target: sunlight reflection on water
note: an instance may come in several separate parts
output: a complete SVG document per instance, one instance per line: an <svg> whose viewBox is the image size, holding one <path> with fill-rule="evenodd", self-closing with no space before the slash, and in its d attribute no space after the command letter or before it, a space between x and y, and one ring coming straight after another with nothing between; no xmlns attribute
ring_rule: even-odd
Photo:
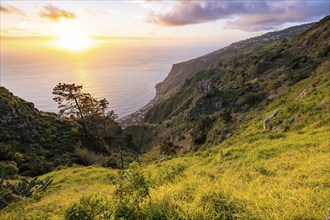
<svg viewBox="0 0 330 220"><path fill-rule="evenodd" d="M90 93L97 98L106 98L110 103L110 109L114 110L120 117L127 115L139 109L147 104L150 100L154 98L156 92L155 88L156 84L163 80L169 72L173 63L180 62L204 54L199 50L195 50L189 49L174 53L173 51L181 51L176 49L171 50L170 48L153 50L143 47L122 53L114 52L110 50L105 50L92 56L82 57L73 57L65 58L59 57L39 56L31 57L30 53L24 54L6 53L6 51L1 51L1 86L4 86L16 95L34 103L37 108L44 111L58 112L56 103L53 100L52 90L59 82L68 83L73 83L83 85L83 90Z"/></svg>

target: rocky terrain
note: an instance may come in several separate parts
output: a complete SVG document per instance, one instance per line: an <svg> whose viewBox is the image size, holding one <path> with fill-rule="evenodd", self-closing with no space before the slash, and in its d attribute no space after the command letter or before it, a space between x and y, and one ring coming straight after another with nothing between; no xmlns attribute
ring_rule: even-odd
<svg viewBox="0 0 330 220"><path fill-rule="evenodd" d="M303 32L309 28L314 24L312 23L310 24L303 24L305 25L291 27L280 31L270 32L260 36L234 43L226 47L221 49L205 55L185 62L174 64L170 72L166 78L160 83L156 86L157 94L161 97L165 97L177 90L180 86L184 84L185 80L192 77L200 71L202 70L213 69L217 67L220 62L224 61L230 57L235 61L235 57L237 59L237 54L241 53L242 50L246 50L257 49L265 45L272 43L281 41L297 35Z"/></svg>
<svg viewBox="0 0 330 220"><path fill-rule="evenodd" d="M315 25L309 24L274 32L233 44L220 50L199 58L180 64L175 65L167 78L156 87L161 97L144 116L144 124L139 123L128 127L127 130L137 134L137 142L144 147L157 145L165 141L170 141L177 145L182 147L184 152L202 147L218 144L236 132L242 121L253 118L279 97L289 91L292 86L304 79L316 74L319 70L328 69L329 47L329 37L330 29L325 25L329 23L329 16ZM147 134L140 135L139 129L144 129ZM203 69L198 72L198 68Z"/></svg>

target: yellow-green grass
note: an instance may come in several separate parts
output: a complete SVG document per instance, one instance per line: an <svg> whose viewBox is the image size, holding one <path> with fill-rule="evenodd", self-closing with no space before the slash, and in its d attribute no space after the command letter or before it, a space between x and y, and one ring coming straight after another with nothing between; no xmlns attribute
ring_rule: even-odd
<svg viewBox="0 0 330 220"><path fill-rule="evenodd" d="M151 204L161 204L154 209L167 208L171 206L178 211L180 217L190 219L211 219L215 217L214 210L201 202L203 197L216 195L218 193L225 195L226 201L239 206L238 210L244 210L236 217L264 219L323 219L329 216L330 203L329 198L329 160L330 156L328 138L329 128L323 127L303 134L289 133L286 138L271 140L264 139L252 144L239 143L223 149L221 145L213 149L197 154L191 154L181 157L155 163L142 168L144 173L149 179L152 187L151 192ZM100 194L111 199L111 193L115 188L114 184L117 172L113 170L94 166L90 167L79 167L62 169L43 176L41 178L51 176L54 180L54 188L35 198L25 200L7 207L1 214L3 219L35 219L43 218L56 219L63 219L64 211L72 202L77 200L84 195ZM175 177L167 179L164 172L180 165L186 169L182 172L172 175ZM238 152L236 156L229 157L225 155L234 155Z"/></svg>
<svg viewBox="0 0 330 220"><path fill-rule="evenodd" d="M64 210L74 201L78 201L81 196L94 194L97 193L107 196L114 188L113 182L117 174L114 170L104 168L97 166L91 166L87 167L82 167L64 168L39 177L43 179L50 176L54 181L52 187L47 191L40 195L34 196L33 198L25 199L17 203L11 205L1 212L0 219L63 219Z"/></svg>
<svg viewBox="0 0 330 220"><path fill-rule="evenodd" d="M144 175L148 180L150 188L150 202L141 205L149 219L157 219L157 215L171 219L325 219L330 216L330 142L329 81L328 73L313 76L293 87L285 96L268 106L266 110L258 113L256 117L252 118L235 134L219 145L206 150L187 154L168 159L149 161L157 156L155 150L142 157L141 169ZM1 219L63 219L65 211L72 203L78 201L83 195L99 194L111 200L117 183L118 171L95 166L89 167L78 167L64 168L39 177L43 179L49 176L54 179L53 188L30 199L25 199L9 206L0 212ZM279 128L272 130L263 130L262 125L263 119L272 113L276 108L281 110L279 117L281 121L272 125ZM295 99L302 90L312 82L318 82L316 88L311 90L302 100ZM292 119L299 115L299 121L293 123Z"/></svg>

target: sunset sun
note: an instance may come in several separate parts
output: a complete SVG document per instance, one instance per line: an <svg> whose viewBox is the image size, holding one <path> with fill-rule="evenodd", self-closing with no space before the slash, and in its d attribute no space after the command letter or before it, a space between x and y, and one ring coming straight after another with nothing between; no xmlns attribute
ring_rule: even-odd
<svg viewBox="0 0 330 220"><path fill-rule="evenodd" d="M91 40L84 36L81 36L73 34L65 34L61 36L60 35L57 41L58 46L62 48L74 51L81 51L86 49L92 46L93 43L92 40Z"/></svg>
<svg viewBox="0 0 330 220"><path fill-rule="evenodd" d="M93 46L93 40L89 39L87 35L80 29L71 25L63 25L59 27L57 35L57 46L63 49L73 51L82 51L87 49Z"/></svg>

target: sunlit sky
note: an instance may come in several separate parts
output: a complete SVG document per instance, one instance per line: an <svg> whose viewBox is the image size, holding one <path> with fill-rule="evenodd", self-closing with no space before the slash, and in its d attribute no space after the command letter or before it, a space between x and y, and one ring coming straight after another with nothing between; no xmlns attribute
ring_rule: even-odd
<svg viewBox="0 0 330 220"><path fill-rule="evenodd" d="M329 14L329 0L293 0L283 1L271 0L237 1L233 0L229 1L193 0L172 1L160 0L146 0L136 1L130 0L92 1L8 1L1 0L1 34L2 40L16 38L25 39L33 37L42 39L42 37L55 38L59 47L70 47L74 50L80 47L87 47L96 40L119 39L162 40L183 41L205 43L231 42L260 34L272 30L276 30L297 24L316 21Z"/></svg>

